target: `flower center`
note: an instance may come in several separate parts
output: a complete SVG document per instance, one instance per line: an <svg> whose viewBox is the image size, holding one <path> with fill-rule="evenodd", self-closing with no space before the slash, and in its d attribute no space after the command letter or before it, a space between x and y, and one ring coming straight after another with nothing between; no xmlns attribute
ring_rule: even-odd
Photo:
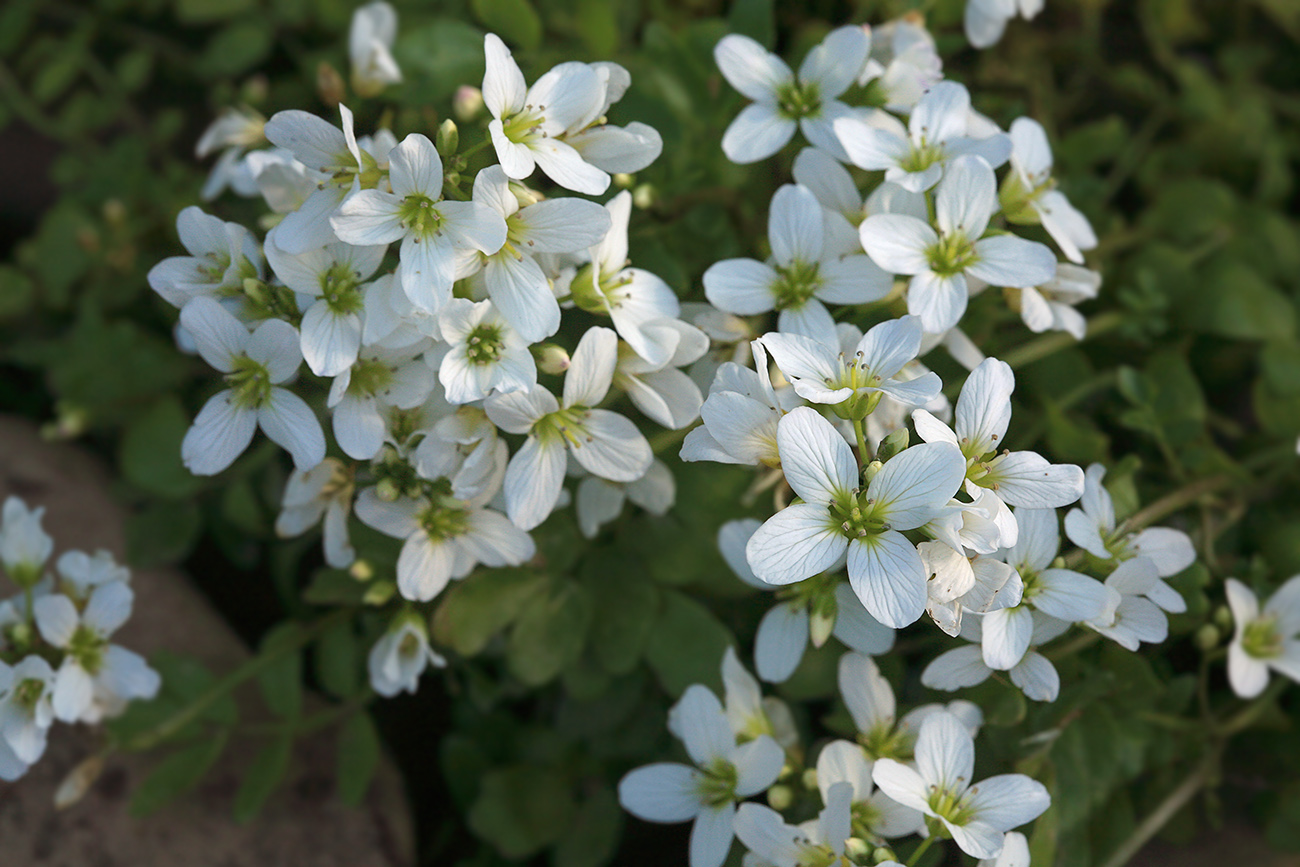
<svg viewBox="0 0 1300 867"><path fill-rule="evenodd" d="M541 437L547 438L557 436L563 439L570 448L581 448L584 443L591 441L592 437L586 433L585 423L590 413L586 407L574 406L555 411L545 416L534 425L534 431Z"/></svg>
<svg viewBox="0 0 1300 867"><path fill-rule="evenodd" d="M1283 639L1277 628L1277 615L1265 615L1246 625L1243 631L1242 648L1250 656L1257 659L1272 659L1281 656L1283 649Z"/></svg>
<svg viewBox="0 0 1300 867"><path fill-rule="evenodd" d="M858 742L871 759L890 758L901 760L911 759L911 750L907 733L897 729L889 722L880 722L869 731L859 733L857 737Z"/></svg>
<svg viewBox="0 0 1300 867"><path fill-rule="evenodd" d="M818 86L814 81L801 85L790 81L777 89L777 101L779 110L784 117L794 120L819 116L822 106Z"/></svg>
<svg viewBox="0 0 1300 867"><path fill-rule="evenodd" d="M833 526L837 527L845 538L869 541L871 537L878 535L891 529L885 508L873 498L868 496L868 492L856 489L845 498L832 501L828 507Z"/></svg>
<svg viewBox="0 0 1300 867"><path fill-rule="evenodd" d="M319 277L321 295L332 312L341 315L356 313L362 309L363 299L358 283L359 275L343 263L335 263Z"/></svg>
<svg viewBox="0 0 1300 867"><path fill-rule="evenodd" d="M385 390L392 384L394 377L394 368L378 359L371 359L359 360L352 369L347 393L359 396L371 396Z"/></svg>
<svg viewBox="0 0 1300 867"><path fill-rule="evenodd" d="M244 354L234 359L234 370L223 378L233 392L233 402L242 408L254 409L263 405L270 399L272 387L269 372L264 365L250 358Z"/></svg>
<svg viewBox="0 0 1300 867"><path fill-rule="evenodd" d="M545 133L541 131L541 126L545 120L544 112L545 106L538 106L526 105L523 111L503 119L503 131L507 139L514 143L523 144L538 137L545 137Z"/></svg>
<svg viewBox="0 0 1300 867"><path fill-rule="evenodd" d="M435 207L435 202L427 196L420 194L412 194L404 197L398 211L401 225L412 233L416 239L424 239L440 234L444 218Z"/></svg>
<svg viewBox="0 0 1300 867"><path fill-rule="evenodd" d="M927 143L923 137L921 143L913 146L909 152L900 163L899 167L908 173L918 173L943 160L946 150L940 145L934 145Z"/></svg>
<svg viewBox="0 0 1300 867"><path fill-rule="evenodd" d="M13 700L18 706L30 711L34 708L46 691L46 683L38 678L27 678L13 688Z"/></svg>
<svg viewBox="0 0 1300 867"><path fill-rule="evenodd" d="M468 511L464 509L443 507L431 505L424 510L419 516L419 523L430 539L435 542L439 542L456 538L465 534L468 528Z"/></svg>
<svg viewBox="0 0 1300 867"><path fill-rule="evenodd" d="M928 800L929 807L936 814L954 825L963 826L975 819L975 811L968 802L968 791L960 794L934 786L931 790Z"/></svg>
<svg viewBox="0 0 1300 867"><path fill-rule="evenodd" d="M775 266L779 276L772 289L776 297L775 308L780 310L801 308L816 292L821 286L818 263L806 263L795 259L789 266Z"/></svg>
<svg viewBox="0 0 1300 867"><path fill-rule="evenodd" d="M97 673L102 665L104 650L108 642L94 630L83 625L77 628L70 640L67 648L70 655L89 673L93 675Z"/></svg>
<svg viewBox="0 0 1300 867"><path fill-rule="evenodd" d="M485 365L495 363L500 360L505 344L501 325L494 323L485 323L478 326L471 331L467 339L465 354L470 363L477 365Z"/></svg>
<svg viewBox="0 0 1300 867"><path fill-rule="evenodd" d="M697 793L702 803L712 807L722 806L735 800L736 796L735 790L738 780L738 772L731 762L721 759L716 759L708 766L701 769L701 774L697 782Z"/></svg>
<svg viewBox="0 0 1300 867"><path fill-rule="evenodd" d="M931 270L941 277L950 277L963 272L978 261L978 255L973 244L962 231L958 231L941 237L938 243L934 244L925 251Z"/></svg>

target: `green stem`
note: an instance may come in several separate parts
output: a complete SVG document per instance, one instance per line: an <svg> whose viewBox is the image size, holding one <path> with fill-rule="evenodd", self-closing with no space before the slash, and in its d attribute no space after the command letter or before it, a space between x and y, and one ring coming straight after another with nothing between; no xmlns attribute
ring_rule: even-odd
<svg viewBox="0 0 1300 867"><path fill-rule="evenodd" d="M1101 867L1123 867L1203 788L1207 786L1217 769L1219 758L1219 749L1212 749L1192 773L1157 806L1115 851Z"/></svg>
<svg viewBox="0 0 1300 867"><path fill-rule="evenodd" d="M923 855L935 840L935 836L931 835L922 840L919 846L915 849L907 862L907 867L914 867L920 860Z"/></svg>
<svg viewBox="0 0 1300 867"><path fill-rule="evenodd" d="M320 634L353 614L352 608L340 608L306 626L291 637L263 651L234 670L210 687L193 701L153 728L117 746L123 752L137 752L148 750L172 737L198 718L218 701L261 672L284 655L298 650Z"/></svg>
<svg viewBox="0 0 1300 867"><path fill-rule="evenodd" d="M362 710L375 700L376 695L367 689L364 693L341 704L335 705L308 716L300 718L253 724L239 727L237 731L241 734L257 737L277 737L288 733L296 737L301 737L331 726L336 722Z"/></svg>
<svg viewBox="0 0 1300 867"><path fill-rule="evenodd" d="M870 454L866 445L864 426L864 419L854 419L853 426L859 452L859 462L860 466L865 466L870 459Z"/></svg>
<svg viewBox="0 0 1300 867"><path fill-rule="evenodd" d="M681 442L693 427L685 427L675 430L664 430L650 437L649 441L654 454L659 455Z"/></svg>
<svg viewBox="0 0 1300 867"><path fill-rule="evenodd" d="M1020 368L1079 343L1072 335L1064 332L1055 332L1037 338L1003 354L1001 359L1014 368ZM1125 318L1121 311L1108 311L1089 320L1085 339L1089 339L1107 331L1112 330L1122 324Z"/></svg>

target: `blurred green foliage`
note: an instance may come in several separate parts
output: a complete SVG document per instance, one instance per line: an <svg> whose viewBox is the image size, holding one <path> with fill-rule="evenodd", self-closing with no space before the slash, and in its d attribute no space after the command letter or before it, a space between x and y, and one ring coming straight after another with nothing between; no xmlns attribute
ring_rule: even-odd
<svg viewBox="0 0 1300 867"><path fill-rule="evenodd" d="M713 260L758 252L772 190L787 180L792 148L769 165L734 167L720 153L721 132L743 103L713 68L712 47L728 31L744 32L794 59L837 23L881 20L924 5L951 77L970 85L977 108L1004 125L1023 113L1042 121L1056 145L1056 177L1099 231L1103 294L1085 313L1117 312L1111 329L1080 344L1031 335L994 292L975 299L963 327L988 354L1020 358L1013 442L1074 462L1105 461L1120 514L1199 481L1209 490L1176 520L1195 537L1204 561L1174 581L1190 603L1160 650L1137 655L1093 645L1057 659L1064 687L1056 704L1028 705L1003 683L975 690L990 719L980 761L1001 769L1012 761L1050 783L1055 804L1033 833L1035 864L1099 864L1197 761L1203 742L1181 722L1194 711L1197 652L1188 635L1213 615L1228 574L1265 588L1300 570L1300 516L1292 445L1300 431L1300 233L1295 206L1300 130L1300 6L1286 0L1051 0L1035 22L1014 21L1000 45L979 54L963 46L959 3L733 0L475 0L425 4L398 1L401 85L358 109L362 129L385 118L396 132L434 132L458 86L481 81L483 32L492 28L510 42L529 79L564 59L616 59L631 71L634 85L610 119L655 125L666 141L662 159L638 176L652 200L633 220L632 257L690 300L703 300L698 277ZM85 438L115 461L136 564L178 562L206 543L248 574L228 576L238 590L269 582L286 614L303 618L322 605L358 605L391 597L391 548L362 530L355 541L376 572L369 584L330 570L304 579L315 544L276 544L269 531L286 474L274 448L255 448L217 479L193 479L178 463L179 440L213 381L205 367L172 347L174 312L149 292L144 275L156 261L179 252L174 217L195 200L206 170L192 158L193 142L220 108L244 103L267 115L291 106L333 116L315 93L321 63L346 71L347 0L8 0L0 11L0 132L40 152L6 146L10 175L46 165L57 192L0 267L0 406L33 413L27 383L40 381L51 434ZM420 733L429 753L402 768L414 781L424 863L485 866L538 856L555 867L596 867L615 858L625 823L611 785L626 768L674 754L663 725L666 706L690 682L717 685L722 648L748 645L767 599L732 579L713 541L723 520L764 509L740 504L751 479L743 469L675 464L679 506L666 518L628 513L585 547L568 515L555 515L538 536L542 566L485 572L452 588L433 607L434 642L454 657L445 688L423 687L447 706ZM1225 795L1195 808L1251 817L1278 847L1300 850L1300 753L1286 715L1279 714L1229 758ZM303 673L343 707L360 706L365 654L380 625L367 619L324 632L261 673L265 709L273 718L296 719ZM148 813L190 786L219 758L226 734L176 747L135 795L134 809ZM378 759L378 735L365 713L340 714L339 796L359 801ZM843 718L834 701L834 653L813 652L779 693L808 703L807 725ZM201 694L215 675L170 658L163 700L130 713L116 728L126 738ZM269 739L235 798L236 816L248 820L273 792L290 759L289 734ZM941 640L908 636L886 666L906 701L934 700L917 678ZM235 705L219 701L187 733L234 730ZM255 206L226 197L210 207L225 218L252 224ZM940 358L935 364L955 393L960 371ZM1212 704L1232 707L1224 682L1215 679ZM1196 830L1191 818L1170 825L1175 836ZM462 142L479 135L481 123L462 126Z"/></svg>

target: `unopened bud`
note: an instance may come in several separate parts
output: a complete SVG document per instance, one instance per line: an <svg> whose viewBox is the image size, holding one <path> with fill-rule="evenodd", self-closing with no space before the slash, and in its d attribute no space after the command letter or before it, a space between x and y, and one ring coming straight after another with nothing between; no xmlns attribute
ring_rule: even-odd
<svg viewBox="0 0 1300 867"><path fill-rule="evenodd" d="M793 802L794 797L793 792L789 786L780 784L770 787L767 794L767 799L770 806L777 811L782 811L789 808Z"/></svg>
<svg viewBox="0 0 1300 867"><path fill-rule="evenodd" d="M387 604L397 592L397 585L391 581L379 581L369 586L362 599L365 604L378 607Z"/></svg>
<svg viewBox="0 0 1300 867"><path fill-rule="evenodd" d="M868 486L883 466L880 460L873 460L864 467L862 473L862 485Z"/></svg>
<svg viewBox="0 0 1300 867"><path fill-rule="evenodd" d="M539 370L544 373L554 375L562 374L569 368L571 361L569 353L562 347L556 344L546 343L532 347L532 351Z"/></svg>
<svg viewBox="0 0 1300 867"><path fill-rule="evenodd" d="M643 183L633 188L633 202L636 208L644 210L651 208L656 202L658 198L657 193L657 189L652 185L648 183Z"/></svg>
<svg viewBox="0 0 1300 867"><path fill-rule="evenodd" d="M56 810L62 810L72 806L81 800L101 774L103 769L103 759L96 754L85 760L75 767L61 782L54 795L54 806Z"/></svg>
<svg viewBox="0 0 1300 867"><path fill-rule="evenodd" d="M820 603L814 606L810 613L809 630L811 642L815 648L821 648L829 638L833 631L837 616L836 607L834 597L830 597L831 606L828 607Z"/></svg>
<svg viewBox="0 0 1300 867"><path fill-rule="evenodd" d="M335 107L343 101L346 95L346 87L343 79L339 72L328 62L322 61L318 67L316 80L318 95L322 102L331 108Z"/></svg>
<svg viewBox="0 0 1300 867"><path fill-rule="evenodd" d="M351 577L359 582L367 582L374 578L375 572L373 567L367 560L361 559L357 559L351 565L348 570Z"/></svg>
<svg viewBox="0 0 1300 867"><path fill-rule="evenodd" d="M818 777L816 768L808 768L803 773L801 779L804 788L815 791L818 787Z"/></svg>
<svg viewBox="0 0 1300 867"><path fill-rule="evenodd" d="M110 198L103 204L102 211L104 221L111 226L117 227L123 225L126 219L127 211L125 205L119 198Z"/></svg>
<svg viewBox="0 0 1300 867"><path fill-rule="evenodd" d="M845 854L855 863L865 863L872 851L870 845L863 839L856 837L850 837L845 842Z"/></svg>
<svg viewBox="0 0 1300 867"><path fill-rule="evenodd" d="M394 502L401 496L401 490L397 482L390 478L384 478L379 481L375 487L376 493L379 499L385 502Z"/></svg>
<svg viewBox="0 0 1300 867"><path fill-rule="evenodd" d="M1198 648L1205 652L1215 649L1219 645L1222 635L1218 627L1211 623L1204 623L1196 632L1194 638L1196 644Z"/></svg>
<svg viewBox="0 0 1300 867"><path fill-rule="evenodd" d="M456 92L453 99L452 110L456 118L462 122L468 122L477 118L484 106L483 92L477 87L463 84Z"/></svg>
<svg viewBox="0 0 1300 867"><path fill-rule="evenodd" d="M56 420L42 426L40 433L43 439L50 441L64 441L77 438L86 432L89 426L89 414L82 406L65 401L60 401L56 406Z"/></svg>
<svg viewBox="0 0 1300 867"><path fill-rule="evenodd" d="M266 284L260 280L250 277L243 280L243 290L245 295L255 304L260 307L264 307L268 304L269 297Z"/></svg>
<svg viewBox="0 0 1300 867"><path fill-rule="evenodd" d="M446 157L456 154L459 144L458 128L456 124L451 118L447 118L439 126L436 137L436 149L441 156Z"/></svg>
<svg viewBox="0 0 1300 867"><path fill-rule="evenodd" d="M882 846L875 849L872 853L872 860L875 864L879 864L891 861L896 861L897 859L894 852L890 848Z"/></svg>
<svg viewBox="0 0 1300 867"><path fill-rule="evenodd" d="M623 189L627 189L633 184L635 179L633 175L629 173L621 172L612 175L612 184Z"/></svg>
<svg viewBox="0 0 1300 867"><path fill-rule="evenodd" d="M1231 611L1229 607L1225 605L1220 605L1215 610L1211 621L1220 628L1226 631L1230 631L1235 627L1235 622Z"/></svg>
<svg viewBox="0 0 1300 867"><path fill-rule="evenodd" d="M883 463L900 453L908 447L909 441L909 431L904 427L891 433L882 440L877 450L877 458Z"/></svg>

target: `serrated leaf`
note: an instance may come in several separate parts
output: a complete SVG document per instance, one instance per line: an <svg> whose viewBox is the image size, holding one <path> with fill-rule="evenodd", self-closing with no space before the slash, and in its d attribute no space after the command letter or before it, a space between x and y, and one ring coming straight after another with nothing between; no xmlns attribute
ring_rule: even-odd
<svg viewBox="0 0 1300 867"><path fill-rule="evenodd" d="M378 734L368 713L358 712L344 723L339 732L337 744L337 793L342 802L351 806L359 805L367 792L378 766L381 753L381 746Z"/></svg>
<svg viewBox="0 0 1300 867"><path fill-rule="evenodd" d="M285 733L257 752L235 796L233 810L234 821L242 824L251 821L261 810L267 800L281 784L288 770L292 754L293 736Z"/></svg>

